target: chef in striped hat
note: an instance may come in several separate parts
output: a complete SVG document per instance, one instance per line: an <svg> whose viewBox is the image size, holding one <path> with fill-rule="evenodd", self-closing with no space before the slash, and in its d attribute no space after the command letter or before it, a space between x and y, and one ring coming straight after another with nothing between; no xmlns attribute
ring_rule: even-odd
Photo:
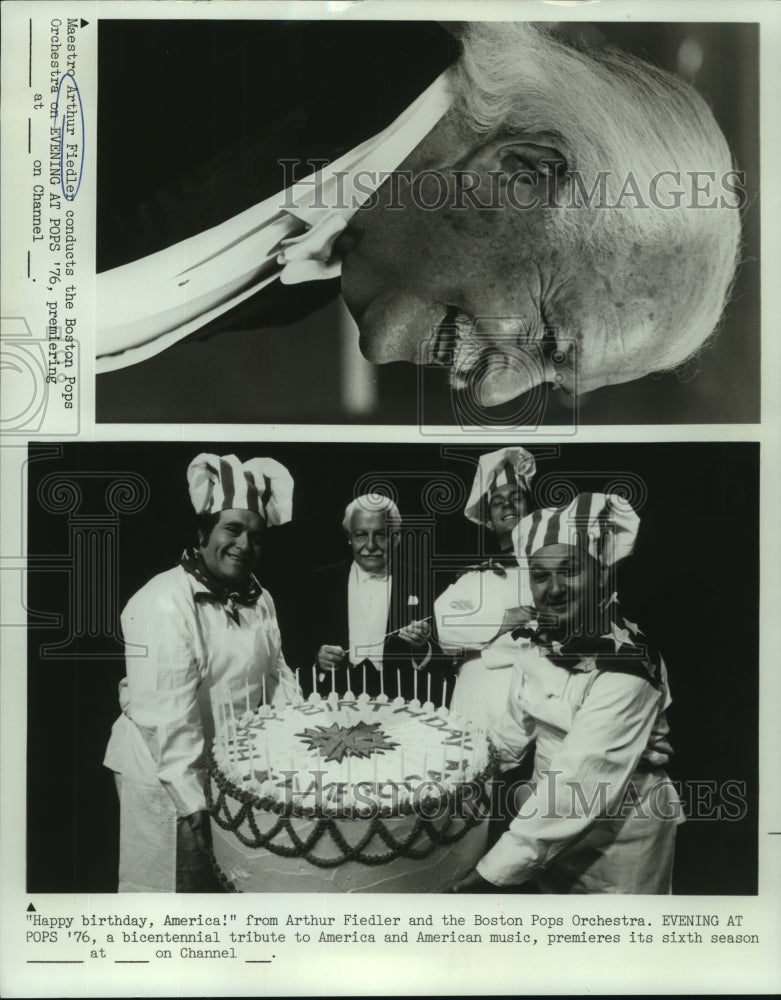
<svg viewBox="0 0 781 1000"><path fill-rule="evenodd" d="M633 551L640 518L624 497L585 492L563 507L539 510L524 518L515 534L519 555L528 562L536 617L513 632L517 647L515 679L505 713L490 733L506 768L512 767L534 746L534 772L531 784L515 797L517 815L506 832L455 891L496 891L496 887L533 883L541 893L670 893L676 825L681 821L680 801L664 770L671 755L666 714L670 699L664 663L634 623L621 616L611 579L614 566Z"/></svg>
<svg viewBox="0 0 781 1000"><path fill-rule="evenodd" d="M198 455L187 469L190 497L197 516L197 544L184 552L177 566L154 577L132 597L122 614L127 676L120 685L121 715L114 725L103 763L115 772L120 800L119 891L216 891L208 855L210 827L204 794L205 751L214 734L213 703L238 717L264 700L284 703L298 692L292 673L285 663L273 600L254 575L266 529L291 520L293 481L287 469L272 458L254 458L242 463L236 456Z"/></svg>
<svg viewBox="0 0 781 1000"><path fill-rule="evenodd" d="M452 655L458 674L450 707L482 728L504 710L512 677L514 650L508 631L529 618L521 608L531 603L526 570L519 566L513 546L513 533L531 506L531 481L536 471L535 458L522 447L504 447L481 456L464 513L468 519L483 527L498 551L488 559L471 567L440 595L435 604L437 634L443 651Z"/></svg>

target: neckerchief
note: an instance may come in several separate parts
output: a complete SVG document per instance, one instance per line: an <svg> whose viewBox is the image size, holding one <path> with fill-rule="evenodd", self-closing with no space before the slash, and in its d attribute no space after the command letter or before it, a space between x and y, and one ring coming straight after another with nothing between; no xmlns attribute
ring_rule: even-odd
<svg viewBox="0 0 781 1000"><path fill-rule="evenodd" d="M206 588L207 592L196 592L194 596L196 603L217 602L223 605L228 615L235 623L239 624L238 606L250 607L255 605L262 593L262 589L256 578L252 574L237 587L232 588L209 572L204 563L201 555L195 548L184 550L179 564L201 584Z"/></svg>
<svg viewBox="0 0 781 1000"><path fill-rule="evenodd" d="M658 651L649 644L638 626L621 616L615 593L601 606L602 620L597 634L568 636L559 626L546 624L542 615L514 629L511 634L514 639L525 638L542 649L554 664L571 670L584 669L583 661L587 662L590 669L628 673L646 679L657 689L660 685L660 657Z"/></svg>

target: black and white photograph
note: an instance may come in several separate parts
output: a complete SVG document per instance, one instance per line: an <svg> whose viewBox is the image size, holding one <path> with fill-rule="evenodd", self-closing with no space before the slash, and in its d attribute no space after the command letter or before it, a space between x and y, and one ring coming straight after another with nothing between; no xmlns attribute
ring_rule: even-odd
<svg viewBox="0 0 781 1000"><path fill-rule="evenodd" d="M758 712L758 447L752 443L468 447L189 442L154 446L132 443L32 447L30 454L30 626L28 644L28 890L54 892L481 892L736 895L757 893ZM73 750L60 764L57 786L40 796L40 775L60 745ZM54 841L47 816L60 817Z"/></svg>
<svg viewBox="0 0 781 1000"><path fill-rule="evenodd" d="M759 412L759 238L758 25L749 23L612 23L365 21L111 21L99 22L95 321L97 422L346 423L508 427L592 424L755 422Z"/></svg>
<svg viewBox="0 0 781 1000"><path fill-rule="evenodd" d="M567 0L243 0L6 0L1 5L0 214L0 993L3 997L708 995L781 993L780 671L781 534L774 519L781 482L780 202L774 181L781 152L781 7L763 0Z"/></svg>

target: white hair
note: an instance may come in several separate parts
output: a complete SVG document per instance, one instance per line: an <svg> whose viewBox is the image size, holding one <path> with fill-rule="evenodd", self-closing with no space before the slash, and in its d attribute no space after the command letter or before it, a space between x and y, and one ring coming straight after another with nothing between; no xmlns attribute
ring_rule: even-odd
<svg viewBox="0 0 781 1000"><path fill-rule="evenodd" d="M680 173L679 182L669 175L657 181L658 201L670 205L684 178L694 171L715 172L717 186L705 201L724 193L719 181L734 167L730 151L707 103L695 89L680 78L611 46L587 48L558 38L555 24L472 22L464 27L462 58L453 71L456 108L464 125L486 139L513 132L545 132L560 136L568 153L568 184L577 172L589 193L601 172L607 171L607 204L615 204L630 172L648 203L649 184L665 170ZM572 253L587 255L626 286L626 270L639 248L658 256L663 276L687 303L684 311L654 307L640 275L632 321L639 342L653 344L650 370L663 371L679 365L699 349L718 324L734 278L740 239L740 212L733 207L701 208L696 207L664 208L653 205L638 211L630 197L624 203L628 210L607 210L580 204L577 211L568 211L559 197L557 209L548 213L551 238Z"/></svg>
<svg viewBox="0 0 781 1000"><path fill-rule="evenodd" d="M360 496L351 501L345 509L342 526L346 533L350 533L353 514L358 511L364 511L368 513L386 512L386 524L392 529L400 529L402 522L401 515L395 502L384 494L373 493Z"/></svg>

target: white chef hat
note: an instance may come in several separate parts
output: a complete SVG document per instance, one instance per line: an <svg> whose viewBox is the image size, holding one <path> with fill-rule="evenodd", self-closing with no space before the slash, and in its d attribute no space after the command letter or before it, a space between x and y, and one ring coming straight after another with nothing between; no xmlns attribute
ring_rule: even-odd
<svg viewBox="0 0 781 1000"><path fill-rule="evenodd" d="M535 458L522 447L506 447L480 456L479 462L472 488L464 513L468 519L480 525L485 519L485 512L483 508L483 497L489 499L498 488L508 484L517 484L527 493L530 489L530 483L536 471Z"/></svg>
<svg viewBox="0 0 781 1000"><path fill-rule="evenodd" d="M270 527L290 522L292 514L293 479L285 467L272 458L254 458L243 463L234 455L220 456L202 452L190 464L187 471L190 497L196 513L216 513L228 509L244 509L256 511Z"/></svg>
<svg viewBox="0 0 781 1000"><path fill-rule="evenodd" d="M519 561L532 555L543 546L555 544L567 544L586 549L603 567L609 567L632 553L640 523L639 517L627 499L616 494L581 493L565 506L540 509L524 517L513 532L513 543Z"/></svg>

